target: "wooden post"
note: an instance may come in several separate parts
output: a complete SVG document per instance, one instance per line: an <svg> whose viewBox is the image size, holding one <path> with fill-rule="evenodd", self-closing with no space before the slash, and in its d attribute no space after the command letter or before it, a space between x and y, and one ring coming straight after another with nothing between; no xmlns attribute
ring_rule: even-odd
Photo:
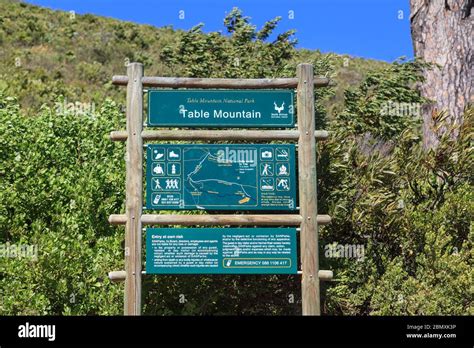
<svg viewBox="0 0 474 348"><path fill-rule="evenodd" d="M314 94L313 67L311 64L300 64L297 68L298 87L297 88L297 104L298 126L300 134L298 145L299 183L299 195L300 213L302 217L300 237L301 260L302 274L302 311L303 315L320 315L320 288L319 283L318 228L317 219L316 144L314 135L315 129Z"/></svg>
<svg viewBox="0 0 474 348"><path fill-rule="evenodd" d="M143 125L143 88L142 83L143 69L143 65L139 63L130 63L127 68L128 79L127 90L127 100L126 121L127 125L126 168L126 215L127 219L126 223L125 242L125 270L126 274L125 283L124 315L141 315L141 260L142 226L141 218L142 212L142 170L143 150L141 133Z"/></svg>

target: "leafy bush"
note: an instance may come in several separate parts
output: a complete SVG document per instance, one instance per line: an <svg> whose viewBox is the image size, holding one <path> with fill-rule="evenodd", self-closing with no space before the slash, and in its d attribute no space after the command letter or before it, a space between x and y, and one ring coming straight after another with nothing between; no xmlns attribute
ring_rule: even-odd
<svg viewBox="0 0 474 348"><path fill-rule="evenodd" d="M106 277L108 271L122 267L123 232L110 227L107 220L108 214L122 210L124 196L123 192L124 180L123 146L111 142L106 136L110 129L119 127L121 116L113 102L106 102L97 114L80 115L43 108L37 116L31 117L21 114L16 100L0 95L0 102L0 224L0 244L17 246L28 245L37 246L37 259L0 257L0 314L120 314L121 287L110 283Z"/></svg>
<svg viewBox="0 0 474 348"><path fill-rule="evenodd" d="M357 88L346 90L345 109L337 115L338 125L350 130L355 134L362 134L369 133L375 138L390 139L400 135L402 131L409 127L413 127L420 122L419 115L416 108L407 112L390 113L390 106L395 103L404 106L419 106L425 101L414 88L415 84L423 80L422 69L429 66L419 60L405 64L401 62L396 62L386 68L370 72Z"/></svg>
<svg viewBox="0 0 474 348"><path fill-rule="evenodd" d="M323 245L332 243L364 245L365 251L363 260L345 259L320 259L324 268L334 269L338 282L329 288L327 294L326 311L335 314L376 314L383 315L406 314L410 315L473 314L471 290L473 273L472 261L473 239L472 223L474 216L472 172L474 168L472 152L472 126L474 113L471 109L465 115L465 123L461 126L446 125L442 115L438 115L438 128L448 127L448 132L441 137L439 148L428 152L424 151L418 128L406 128L393 141L392 148L388 153L376 149L368 154L361 146L351 127L335 129L331 140L320 147L320 156L324 159L320 176L322 190L321 205L328 209L334 220L321 234ZM363 122L365 115L360 115L353 122Z"/></svg>
<svg viewBox="0 0 474 348"><path fill-rule="evenodd" d="M297 42L292 38L293 30L278 35L274 42L266 42L281 18L278 17L266 23L259 32L254 25L249 24L249 18L242 15L239 9L235 8L224 18L224 24L229 35L229 39L221 33L215 32L203 36L202 28L205 24L199 24L187 32L181 32L175 45L165 47L161 55L161 59L181 75L193 77L218 77L239 78L275 77L285 73L286 63L295 54L294 46Z"/></svg>

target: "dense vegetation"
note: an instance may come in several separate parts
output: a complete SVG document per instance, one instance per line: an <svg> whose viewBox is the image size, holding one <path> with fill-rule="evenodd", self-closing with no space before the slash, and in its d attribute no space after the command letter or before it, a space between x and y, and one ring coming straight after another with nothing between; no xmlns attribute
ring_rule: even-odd
<svg viewBox="0 0 474 348"><path fill-rule="evenodd" d="M207 77L264 77L293 76L297 62L313 62L317 74L332 77L338 85L316 91L317 127L331 130L331 139L318 145L319 211L333 216L333 223L321 229L321 268L335 270L335 282L323 284L323 313L330 314L473 314L472 302L473 184L472 130L473 112L467 110L464 125L451 127L440 138L440 147L428 152L423 150L418 116L384 113L388 101L405 105L418 105L424 101L415 89L423 63L417 61L386 64L296 49L293 32L280 33L274 42L267 39L277 27L278 20L270 21L259 31L236 9L223 21L228 34L204 34L199 25L188 32L138 25L87 15L81 16L0 0L0 245L38 245L38 259L0 257L0 314L121 314L123 286L110 283L106 277L108 271L123 268L123 228L110 227L107 216L124 210L124 146L108 140L109 131L124 128L124 92L110 85L110 75L124 72L126 59L144 62L147 74ZM300 314L299 276L257 276L160 276L144 278L144 313L151 314ZM324 247L332 243L364 246L364 258L328 258ZM96 108L67 108L68 102L88 103ZM444 127L443 114L434 115L440 130Z"/></svg>

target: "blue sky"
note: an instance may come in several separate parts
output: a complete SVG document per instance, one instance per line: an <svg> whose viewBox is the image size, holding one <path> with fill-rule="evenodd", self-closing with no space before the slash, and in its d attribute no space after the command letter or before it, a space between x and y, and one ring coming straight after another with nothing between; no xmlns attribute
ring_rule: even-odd
<svg viewBox="0 0 474 348"><path fill-rule="evenodd" d="M392 61L401 56L414 57L410 33L409 12L409 0L27 0L32 4L84 14L88 13L157 26L171 25L175 28L188 29L201 22L205 24L204 31L223 31L223 17L235 6L241 8L244 14L252 18L251 22L259 28L268 20L278 16L283 17L277 29L278 32L295 29L299 48L319 49L323 52L332 52L367 58Z"/></svg>

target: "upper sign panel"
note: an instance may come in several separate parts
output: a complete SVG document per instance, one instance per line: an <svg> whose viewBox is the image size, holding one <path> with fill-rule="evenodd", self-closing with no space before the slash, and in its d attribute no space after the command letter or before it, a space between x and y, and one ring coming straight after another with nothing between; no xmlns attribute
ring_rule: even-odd
<svg viewBox="0 0 474 348"><path fill-rule="evenodd" d="M242 90L149 90L148 95L148 126L212 127L263 127L274 128L294 126L294 92L290 90L260 90L256 91Z"/></svg>

